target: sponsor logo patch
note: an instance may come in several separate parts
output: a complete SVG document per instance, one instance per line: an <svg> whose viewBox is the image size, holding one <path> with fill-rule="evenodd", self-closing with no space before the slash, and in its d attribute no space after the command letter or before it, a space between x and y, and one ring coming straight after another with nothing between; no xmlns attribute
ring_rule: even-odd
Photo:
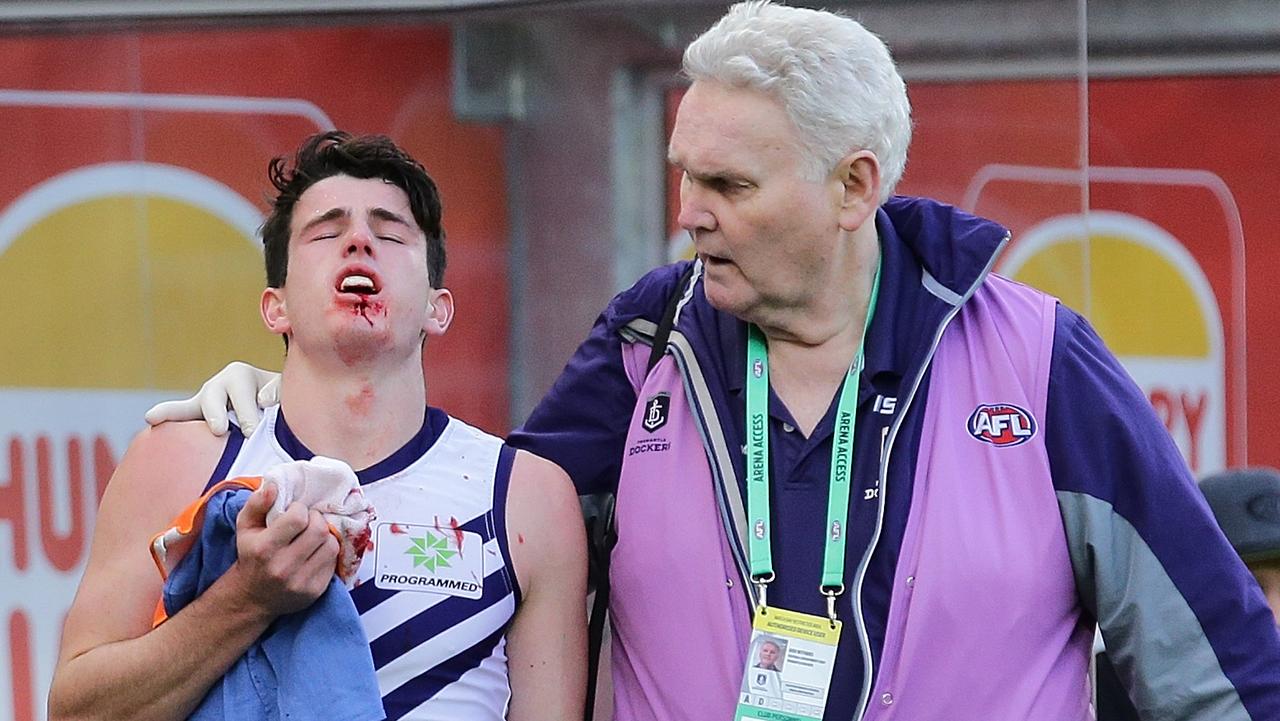
<svg viewBox="0 0 1280 721"><path fill-rule="evenodd" d="M427 592L477 599L483 594L483 540L478 533L460 530L451 518L448 525L416 525L396 523L379 523L376 530L374 583L379 588L389 590Z"/></svg>
<svg viewBox="0 0 1280 721"><path fill-rule="evenodd" d="M980 441L999 447L1015 446L1024 443L1032 438L1036 431L1036 424L1032 415L1021 407L1010 404L984 404L978 406L968 419L967 428L970 435Z"/></svg>

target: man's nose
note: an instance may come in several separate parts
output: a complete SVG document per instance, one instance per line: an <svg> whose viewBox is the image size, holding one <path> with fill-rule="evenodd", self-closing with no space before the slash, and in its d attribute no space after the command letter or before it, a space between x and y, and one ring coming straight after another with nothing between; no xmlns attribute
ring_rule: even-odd
<svg viewBox="0 0 1280 721"><path fill-rule="evenodd" d="M680 211L677 217L677 221L680 226L691 233L714 230L716 226L716 218L704 202L704 195L687 177L682 184L680 195Z"/></svg>
<svg viewBox="0 0 1280 721"><path fill-rule="evenodd" d="M345 249L344 255L348 256L355 255L373 255L373 234L371 229L364 225L355 225L352 229L349 235L347 245Z"/></svg>

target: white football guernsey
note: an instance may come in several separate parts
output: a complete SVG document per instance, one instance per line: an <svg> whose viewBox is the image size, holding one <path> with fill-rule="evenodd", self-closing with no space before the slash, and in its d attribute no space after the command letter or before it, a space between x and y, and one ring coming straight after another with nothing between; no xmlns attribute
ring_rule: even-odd
<svg viewBox="0 0 1280 721"><path fill-rule="evenodd" d="M510 562L505 525L505 501L515 451L499 439L429 407L422 429L406 445L375 465L357 472L363 491L376 510L369 549L365 554L351 594L367 636L388 721L475 720L504 719L510 698L504 637L519 600L519 588ZM258 475L277 463L309 459L313 454L292 434L278 405L265 410L260 429L246 441L234 427L212 482L231 477Z"/></svg>

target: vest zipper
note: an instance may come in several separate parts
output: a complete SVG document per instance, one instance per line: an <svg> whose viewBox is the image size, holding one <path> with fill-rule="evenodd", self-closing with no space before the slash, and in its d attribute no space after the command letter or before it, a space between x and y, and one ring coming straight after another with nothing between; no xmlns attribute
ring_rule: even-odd
<svg viewBox="0 0 1280 721"><path fill-rule="evenodd" d="M930 366L943 334L965 303L980 286L991 271L1000 252L1012 237L1007 232L982 271L965 294L953 305L936 330L930 347L913 381L905 402L899 406L885 443L885 448L880 464L881 491L878 499L876 524L872 538L863 555L855 575L853 605L855 626L858 633L864 671L863 687L856 713L851 719L864 719L872 690L874 669L869 639L866 629L861 600L863 585L869 564L882 532L886 497L888 492L888 470L894 444L901 426L915 398L924 376ZM890 599L896 590L891 588Z"/></svg>

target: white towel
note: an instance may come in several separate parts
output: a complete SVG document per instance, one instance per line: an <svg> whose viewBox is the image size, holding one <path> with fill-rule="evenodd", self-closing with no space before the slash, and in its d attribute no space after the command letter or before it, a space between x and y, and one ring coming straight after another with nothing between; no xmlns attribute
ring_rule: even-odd
<svg viewBox="0 0 1280 721"><path fill-rule="evenodd" d="M311 509L318 510L336 533L340 546L337 574L348 588L352 587L362 556L370 541L370 525L376 516L372 504L364 497L356 474L347 464L339 460L315 455L311 460L287 462L268 469L263 475L263 482L277 485L278 494L266 520L268 526L294 502L298 502Z"/></svg>

